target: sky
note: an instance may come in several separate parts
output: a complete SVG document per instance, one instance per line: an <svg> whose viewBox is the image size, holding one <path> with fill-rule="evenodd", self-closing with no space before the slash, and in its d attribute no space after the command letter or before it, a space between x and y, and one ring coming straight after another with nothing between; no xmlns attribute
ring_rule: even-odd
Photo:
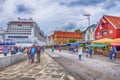
<svg viewBox="0 0 120 80"><path fill-rule="evenodd" d="M120 16L120 0L0 0L0 29L6 29L7 25L8 22L12 20L17 20L18 18L19 17L23 19L25 18L28 19L31 17L39 26L41 30L43 30L46 35L50 35L50 34L54 33L55 30L61 30L65 31L65 30L69 31L73 31L76 29L80 29L81 31L85 30L88 26L88 20L87 16L82 16L85 14L90 14L90 24L96 24L100 19L103 15L107 15Z"/></svg>

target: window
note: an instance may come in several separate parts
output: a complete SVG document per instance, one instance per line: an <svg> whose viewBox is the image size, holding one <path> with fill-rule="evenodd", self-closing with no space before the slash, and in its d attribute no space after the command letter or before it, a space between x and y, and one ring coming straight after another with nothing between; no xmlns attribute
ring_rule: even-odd
<svg viewBox="0 0 120 80"><path fill-rule="evenodd" d="M92 28L92 32L94 32L94 30L96 29Z"/></svg>
<svg viewBox="0 0 120 80"><path fill-rule="evenodd" d="M102 32L103 36L107 36L107 31L105 30Z"/></svg>
<svg viewBox="0 0 120 80"><path fill-rule="evenodd" d="M109 33L112 34L113 34L113 30L110 30Z"/></svg>
<svg viewBox="0 0 120 80"><path fill-rule="evenodd" d="M99 37L100 33L100 32L98 32L97 34Z"/></svg>
<svg viewBox="0 0 120 80"><path fill-rule="evenodd" d="M90 35L88 33L87 38L89 41L90 39Z"/></svg>
<svg viewBox="0 0 120 80"><path fill-rule="evenodd" d="M91 31L91 29L88 29L89 34Z"/></svg>

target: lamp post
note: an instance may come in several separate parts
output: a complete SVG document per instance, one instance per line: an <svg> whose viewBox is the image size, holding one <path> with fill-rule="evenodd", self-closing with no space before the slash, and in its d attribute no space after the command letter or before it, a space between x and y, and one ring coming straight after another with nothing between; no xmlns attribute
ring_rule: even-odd
<svg viewBox="0 0 120 80"><path fill-rule="evenodd" d="M90 16L92 15L88 14L84 14L83 16L87 16L88 22L88 28L90 25Z"/></svg>

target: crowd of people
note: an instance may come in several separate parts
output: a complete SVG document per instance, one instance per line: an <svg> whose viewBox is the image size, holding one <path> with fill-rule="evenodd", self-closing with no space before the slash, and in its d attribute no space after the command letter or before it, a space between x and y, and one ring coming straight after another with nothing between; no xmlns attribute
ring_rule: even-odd
<svg viewBox="0 0 120 80"><path fill-rule="evenodd" d="M117 57L117 51L115 46L111 46L108 51L110 60L112 61L116 59ZM86 57L90 56L91 59L93 55L93 51L92 48L87 48L85 49ZM79 56L79 60L80 58L81 60L82 56L83 51L81 46L78 52Z"/></svg>
<svg viewBox="0 0 120 80"><path fill-rule="evenodd" d="M92 58L93 56L94 51L93 51L91 47L87 47L83 50L83 48L81 47L77 48L79 47L75 48L77 47L70 47L69 46L68 51L74 53L78 53L78 56L80 60L82 59L83 55L83 51L86 53L86 57L88 57ZM117 51L115 46L111 46L108 51L110 60L115 60L117 57ZM62 47L60 47L62 46L58 47L59 52L61 52ZM54 52L55 48L56 47L52 46L52 52Z"/></svg>
<svg viewBox="0 0 120 80"><path fill-rule="evenodd" d="M15 54L19 52L23 53L27 53L27 54L29 61L33 63L35 58L35 53L37 56L37 62L40 63L40 58L41 54L40 56L41 52L44 52L44 47L40 46L34 46L34 45L30 47L23 47L11 46L13 47L8 46L4 46L3 51L3 55L6 56L10 53L11 55ZM26 51L25 52L25 50L26 50Z"/></svg>
<svg viewBox="0 0 120 80"><path fill-rule="evenodd" d="M4 46L3 48L3 52L4 56L7 56L9 52L10 54L11 52L11 55L15 54L19 52L22 52L26 49L22 47L12 46Z"/></svg>

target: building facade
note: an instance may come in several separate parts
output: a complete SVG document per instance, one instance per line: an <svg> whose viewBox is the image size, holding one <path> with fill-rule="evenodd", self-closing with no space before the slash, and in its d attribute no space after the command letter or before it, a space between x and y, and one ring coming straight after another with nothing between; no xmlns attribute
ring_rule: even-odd
<svg viewBox="0 0 120 80"><path fill-rule="evenodd" d="M98 25L94 24L92 25L86 29L84 33L85 33L84 36L84 40L86 41L90 41L95 40L95 33L94 35L96 27Z"/></svg>
<svg viewBox="0 0 120 80"><path fill-rule="evenodd" d="M120 38L120 17L114 16L104 15L100 20L95 31L95 38L96 40L104 38L112 38L110 39Z"/></svg>
<svg viewBox="0 0 120 80"><path fill-rule="evenodd" d="M48 37L48 44L54 44L54 34L53 34L49 36Z"/></svg>
<svg viewBox="0 0 120 80"><path fill-rule="evenodd" d="M7 29L5 33L5 39L12 39L15 43L17 46L25 46L23 47L27 46L36 45L40 45L44 43L45 43L45 37L44 33L39 27L36 22L31 19L32 18L28 19L22 19L18 18L18 20L8 22Z"/></svg>
<svg viewBox="0 0 120 80"><path fill-rule="evenodd" d="M5 30L0 30L0 42L3 42L5 39Z"/></svg>
<svg viewBox="0 0 120 80"><path fill-rule="evenodd" d="M69 43L69 40L76 40L76 42L81 42L82 40L82 35L81 34L76 32L72 32L60 31L55 31L54 34L54 41L53 39L54 44L65 44Z"/></svg>

